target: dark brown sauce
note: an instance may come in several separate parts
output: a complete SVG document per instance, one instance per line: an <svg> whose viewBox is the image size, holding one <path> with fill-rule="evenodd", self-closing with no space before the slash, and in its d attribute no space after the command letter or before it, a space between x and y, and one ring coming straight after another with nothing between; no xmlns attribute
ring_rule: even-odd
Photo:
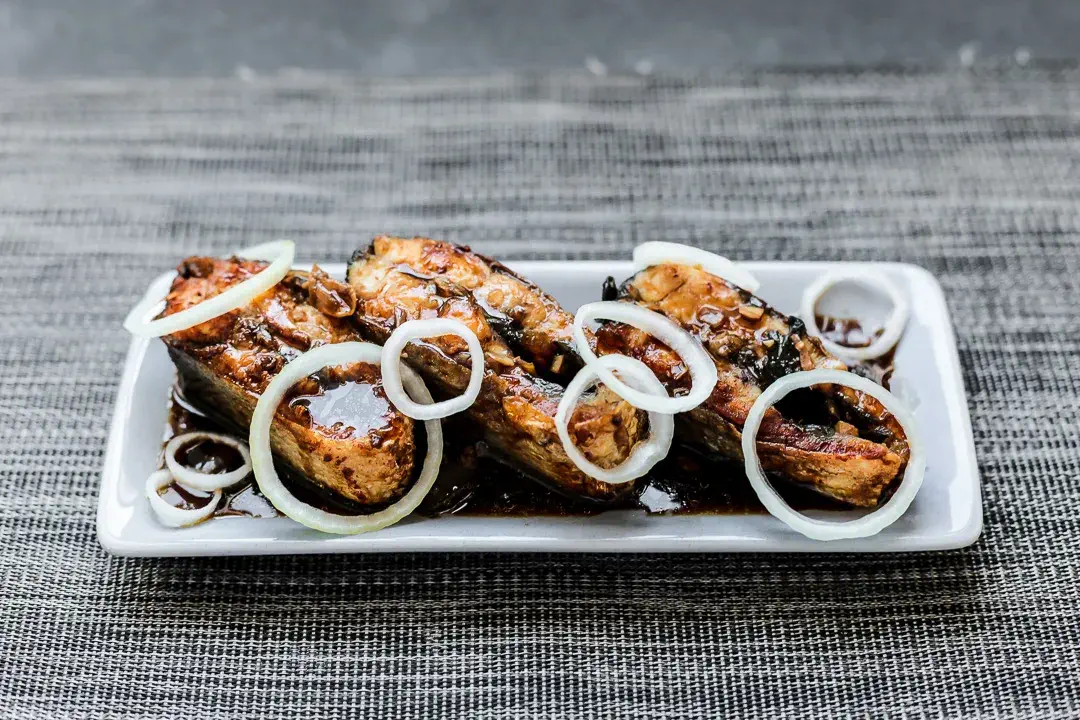
<svg viewBox="0 0 1080 720"><path fill-rule="evenodd" d="M638 491L617 505L601 505L557 494L491 452L467 421L449 419L444 421L445 448L443 465L435 485L417 512L430 518L449 513L476 516L592 516L611 509L636 510L651 514L759 514L765 512L746 478L740 462L708 458L688 448L676 446L638 485ZM260 492L251 476L227 490L213 517L232 516L272 517L279 514ZM229 433L229 429L222 427L196 409L174 388L169 409L169 430L165 441L176 434L198 430ZM775 487L795 509L839 509L845 506L815 493L778 480ZM172 484L162 492L169 503L186 508L197 508L208 502L211 494L188 490ZM331 507L307 486L279 468L282 480L298 498L336 513L344 509Z"/></svg>
<svg viewBox="0 0 1080 720"><path fill-rule="evenodd" d="M839 318L816 314L815 319L822 336L841 346L854 348L867 347L883 333L883 328L876 328L872 331L865 330L856 318ZM867 378L889 390L894 368L895 347L880 357L850 365L851 372Z"/></svg>
<svg viewBox="0 0 1080 720"><path fill-rule="evenodd" d="M227 472L241 466L243 461L238 451L228 445L206 440L185 444L177 453L178 462L201 472ZM223 490L223 497L212 516L234 516L271 517L279 514L269 501L260 494L250 475L238 483ZM175 387L169 397L168 424L164 440L166 444L172 437L189 432L201 431L232 434L191 405ZM185 488L174 482L164 488L160 493L167 502L183 509L196 509L210 502L213 493ZM164 467L164 455L158 467Z"/></svg>
<svg viewBox="0 0 1080 720"><path fill-rule="evenodd" d="M182 465L202 473L213 474L219 474L233 471L239 469L243 463L243 458L238 450L227 444L208 439L198 439L181 446L176 453L176 459Z"/></svg>

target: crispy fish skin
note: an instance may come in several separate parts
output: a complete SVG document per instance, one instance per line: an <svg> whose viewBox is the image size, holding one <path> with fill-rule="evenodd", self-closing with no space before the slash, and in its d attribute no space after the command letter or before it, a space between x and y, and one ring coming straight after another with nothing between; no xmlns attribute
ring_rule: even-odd
<svg viewBox="0 0 1080 720"><path fill-rule="evenodd" d="M567 382L582 365L574 347L573 328L574 317L553 298L532 282L518 275L501 263L474 252L468 247L421 237L407 238L380 236L373 240L374 254L387 263L407 266L413 273L452 283L457 289L467 291L483 311L488 322L515 353L533 364L535 372L558 382Z"/></svg>
<svg viewBox="0 0 1080 720"><path fill-rule="evenodd" d="M316 268L312 273L290 273L281 283L241 308L207 322L163 338L176 365L185 398L227 424L246 431L260 394L286 363L308 349L321 345L360 339L350 321L333 317L327 310L351 313L356 301L348 287L331 279ZM325 370L296 384L278 408L271 429L271 446L276 458L334 500L343 500L345 505L376 507L398 500L411 483L416 451L413 421L395 410L385 396L377 366L358 363ZM220 292L262 270L266 263L246 260L193 257L181 263L166 302L165 315L178 312ZM361 423L341 420L355 417L357 408L363 410Z"/></svg>
<svg viewBox="0 0 1080 720"><path fill-rule="evenodd" d="M820 368L847 369L844 364L824 351L817 339L807 336L800 320L782 315L751 294L697 267L667 263L641 270L619 288L619 298L665 315L700 340L717 364L718 382L706 403L678 417L680 437L713 452L741 459L741 429L755 400L772 381L790 372ZM767 411L758 435L758 450L763 467L828 496L857 506L872 507L879 503L901 471L908 456L908 447L897 421L874 399L847 388L831 387L823 393L811 392L808 397L817 398L814 421L794 421L775 406ZM604 323L596 333L599 354L622 353L642 360L674 394L685 394L691 385L688 369L669 348L642 331L619 323Z"/></svg>
<svg viewBox="0 0 1080 720"><path fill-rule="evenodd" d="M396 248L397 238L377 238L367 251L355 254L348 271L348 281L358 299L355 321L364 337L383 344L396 327L409 320L436 317L458 319L476 333L485 354L485 374L478 400L466 412L482 429L487 443L538 479L565 494L601 501L615 500L632 491L633 483L616 485L600 482L580 472L564 452L553 421L564 388L536 376L534 363L518 357L488 320L489 315L476 301L472 292L452 281L447 275L432 275L439 266L426 260L418 269L405 260L409 253ZM571 437L589 459L604 468L619 465L630 453L635 443L647 434L647 418L603 387L597 393L585 397L572 414L568 424ZM465 342L457 337L445 336L407 345L403 357L443 395L459 395L468 384L471 362ZM407 250L425 247L426 257L456 257L450 244L427 240L422 244L404 240Z"/></svg>

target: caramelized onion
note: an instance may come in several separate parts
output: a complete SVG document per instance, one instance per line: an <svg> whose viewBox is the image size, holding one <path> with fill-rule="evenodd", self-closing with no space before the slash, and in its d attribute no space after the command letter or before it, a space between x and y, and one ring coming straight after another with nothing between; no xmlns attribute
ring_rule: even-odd
<svg viewBox="0 0 1080 720"><path fill-rule="evenodd" d="M698 267L752 293L756 292L760 285L755 276L732 261L722 256L694 247L676 243L657 241L650 241L638 245L633 252L633 264L635 272L654 266L664 264L678 264Z"/></svg>
<svg viewBox="0 0 1080 720"><path fill-rule="evenodd" d="M462 322L446 318L434 318L407 321L396 328L383 346L380 358L384 390L396 409L406 416L418 420L429 420L443 418L464 410L471 406L479 396L485 365L483 349L476 334ZM466 389L462 395L446 401L430 404L415 403L409 398L402 386L400 369L405 367L399 356L409 341L422 338L438 337L450 334L462 338L467 343L471 357L471 375Z"/></svg>
<svg viewBox="0 0 1080 720"><path fill-rule="evenodd" d="M292 266L295 254L295 245L292 241L282 240L253 247L237 253L239 257L272 255L274 259L265 269L220 293L181 311L155 320L150 319L162 311L163 297L168 293L168 285L163 292L158 282L153 285L144 298L130 312L124 322L124 327L132 334L143 337L158 337L182 331L226 314L242 306L273 287L284 278Z"/></svg>
<svg viewBox="0 0 1080 720"><path fill-rule="evenodd" d="M355 534L373 531L395 524L416 509L430 490L439 472L443 450L442 428L439 420L427 420L424 425L427 436L427 451L419 478L400 500L377 512L365 515L338 515L307 504L293 496L282 483L276 471L270 444L270 429L277 407L294 384L325 367L353 363L379 364L382 350L379 346L365 342L347 342L322 346L306 352L291 361L274 377L258 400L250 425L249 444L254 474L261 491L279 511L307 527L324 532L338 534ZM401 370L405 388L420 403L432 403L432 397L420 377L405 365Z"/></svg>
<svg viewBox="0 0 1080 720"><path fill-rule="evenodd" d="M867 537L876 534L896 521L908 508L922 484L925 473L925 448L918 435L915 418L899 400L887 390L869 380L851 373L837 370L815 369L786 375L773 382L754 402L743 427L742 448L746 473L758 497L769 512L793 529L810 538L823 541ZM833 384L848 387L874 397L894 416L903 429L910 449L910 456L903 477L891 498L883 505L868 514L851 521L833 522L809 517L791 508L772 486L765 476L758 457L756 438L766 410L792 391L822 384Z"/></svg>
<svg viewBox="0 0 1080 720"><path fill-rule="evenodd" d="M568 425L573 409L581 395L588 389L600 381L599 373L601 369L611 372L618 371L640 390L667 398L666 390L650 369L638 360L621 355L608 355L592 361L579 371L568 386L559 404L555 419L556 428L566 454L578 469L593 478L611 484L626 483L644 475L669 452L674 432L674 417L669 413L649 412L650 436L648 440L635 446L629 458L613 469L603 469L591 462L575 445L569 433Z"/></svg>
<svg viewBox="0 0 1080 720"><path fill-rule="evenodd" d="M643 392L628 385L616 377L607 365L600 365L594 370L602 382L633 406L648 411L672 414L693 409L709 398L717 382L718 375L715 363L697 339L665 316L630 303L603 301L583 305L575 315L574 336L578 352L589 366L597 361L597 356L590 347L584 331L585 324L593 320L606 319L625 323L648 333L671 348L688 367L692 381L690 392L682 397L670 397L665 393Z"/></svg>

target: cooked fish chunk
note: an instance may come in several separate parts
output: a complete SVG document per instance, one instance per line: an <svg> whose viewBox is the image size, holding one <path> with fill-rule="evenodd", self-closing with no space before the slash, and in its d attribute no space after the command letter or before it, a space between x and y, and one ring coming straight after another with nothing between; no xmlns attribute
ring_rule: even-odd
<svg viewBox="0 0 1080 720"><path fill-rule="evenodd" d="M365 337L382 344L399 324L415 319L437 317L457 319L475 332L485 352L485 374L479 398L466 413L480 426L489 445L542 482L568 495L604 501L614 499L631 490L632 484L612 485L594 480L579 471L564 453L553 421L564 388L536 375L536 364L544 354L535 352L529 361L517 355L489 320L491 314L479 305L472 291L451 279L462 277L462 271L442 272L463 258L451 245L430 240L404 241L404 247L418 253L412 257L395 238L377 238L367 251L355 254L348 271L348 281L358 300L355 322ZM647 435L647 417L603 387L580 403L569 420L570 435L585 455L600 467L613 467L628 457L635 444ZM447 336L407 345L404 358L443 395L459 395L467 385L472 361L463 339Z"/></svg>
<svg viewBox="0 0 1080 720"><path fill-rule="evenodd" d="M395 501L410 487L417 453L413 421L392 408L383 390L378 366L358 363L322 371L295 384L279 407L271 428L271 446L276 458L295 475L308 479L330 504L371 508ZM286 362L317 345L361 339L349 320L332 316L350 314L356 303L351 290L315 268L312 273L291 273L282 282L243 307L215 319L163 338L178 370L181 389L186 399L216 420L245 432L260 395ZM183 261L167 298L166 315L179 312L259 272L266 264L257 261L195 257Z"/></svg>
<svg viewBox="0 0 1080 720"><path fill-rule="evenodd" d="M556 300L530 281L516 274L501 263L478 254L466 247L420 237L410 238L379 236L373 240L373 253L384 263L406 267L415 275L450 284L455 288L452 292L467 291L483 311L488 322L515 354L532 363L537 374L559 381L568 381L582 365L574 348L573 329L573 314L566 311Z"/></svg>
<svg viewBox="0 0 1080 720"><path fill-rule="evenodd" d="M825 352L817 339L807 336L800 320L783 315L753 295L697 267L667 263L642 270L624 282L617 293L620 300L633 302L670 318L701 341L714 360L720 377L710 397L702 406L679 416L679 437L713 452L741 459L741 429L756 398L774 379L795 371L822 368L846 369L843 363ZM873 506L888 495L908 456L908 446L898 423L875 399L847 388L831 387L823 392L813 390L795 393L767 412L757 438L763 468L834 498L858 506ZM690 391L689 370L669 348L645 333L620 323L603 323L596 333L599 354L622 353L643 360L674 395Z"/></svg>

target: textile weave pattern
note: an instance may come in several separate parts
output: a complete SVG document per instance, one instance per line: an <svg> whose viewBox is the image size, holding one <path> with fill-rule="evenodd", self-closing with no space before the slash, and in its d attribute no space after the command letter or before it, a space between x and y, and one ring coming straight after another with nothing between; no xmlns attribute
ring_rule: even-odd
<svg viewBox="0 0 1080 720"><path fill-rule="evenodd" d="M239 80L0 81L0 657L0 718L566 718L871 717L1060 718L1080 716L1079 520L1080 472L1080 71L1047 67L1023 70L772 72L666 79L541 75L380 81L307 74ZM983 486L986 531L977 545L961 551L904 555L405 555L165 560L112 558L95 542L94 515L107 430L128 339L120 320L151 279L189 253L216 253L280 237L297 239L300 261L341 261L378 232L431 235L505 259L627 258L633 245L654 238L696 244L739 259L901 260L927 267L943 284L956 328Z"/></svg>

